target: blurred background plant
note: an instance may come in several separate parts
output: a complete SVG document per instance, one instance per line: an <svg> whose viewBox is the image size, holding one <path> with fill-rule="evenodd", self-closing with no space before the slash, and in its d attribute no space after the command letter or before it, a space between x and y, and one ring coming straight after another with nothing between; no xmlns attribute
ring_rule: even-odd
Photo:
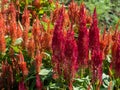
<svg viewBox="0 0 120 90"><path fill-rule="evenodd" d="M73 0L75 1L79 4L83 1L84 1L87 8L91 13L91 15L95 6L97 9L98 18L100 23L98 24L103 27L104 27L105 24L107 27L115 25L118 21L120 17L120 8L119 10L120 6L120 0ZM63 1L66 5L66 6L72 1L70 0L60 0L62 4Z"/></svg>

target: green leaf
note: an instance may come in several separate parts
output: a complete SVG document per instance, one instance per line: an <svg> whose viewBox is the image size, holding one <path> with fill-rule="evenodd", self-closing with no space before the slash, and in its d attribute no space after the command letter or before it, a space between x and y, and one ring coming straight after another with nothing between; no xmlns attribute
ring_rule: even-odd
<svg viewBox="0 0 120 90"><path fill-rule="evenodd" d="M49 88L52 89L56 89L54 90L61 88L55 83L51 84L50 84Z"/></svg>
<svg viewBox="0 0 120 90"><path fill-rule="evenodd" d="M10 46L13 48L14 52L18 53L20 50L17 46Z"/></svg>
<svg viewBox="0 0 120 90"><path fill-rule="evenodd" d="M73 86L74 90L87 90L88 86L90 85L91 90L93 90L92 84L91 86L90 83L91 85L90 80L88 75L87 77L83 78L79 79L81 78L76 78L73 84Z"/></svg>
<svg viewBox="0 0 120 90"><path fill-rule="evenodd" d="M104 72L102 76L103 82L103 87L106 88L110 85L109 84L110 80L108 79L110 79L108 74L107 76Z"/></svg>
<svg viewBox="0 0 120 90"><path fill-rule="evenodd" d="M41 22L41 23L44 27L45 31L46 31L48 27L47 26L48 24L44 22Z"/></svg>
<svg viewBox="0 0 120 90"><path fill-rule="evenodd" d="M18 40L17 38L14 44L16 45L21 44L21 42L24 40L22 38L18 38Z"/></svg>
<svg viewBox="0 0 120 90"><path fill-rule="evenodd" d="M39 9L39 14L44 14L44 10L42 8L40 11Z"/></svg>
<svg viewBox="0 0 120 90"><path fill-rule="evenodd" d="M44 53L45 55L51 59L51 55L49 53L45 52Z"/></svg>
<svg viewBox="0 0 120 90"><path fill-rule="evenodd" d="M106 59L110 64L111 60L111 55L107 55Z"/></svg>
<svg viewBox="0 0 120 90"><path fill-rule="evenodd" d="M84 82L84 80L82 79L77 78L77 79L74 80L77 81L81 83L82 82Z"/></svg>
<svg viewBox="0 0 120 90"><path fill-rule="evenodd" d="M41 69L39 74L43 76L48 75L51 71L51 69Z"/></svg>
<svg viewBox="0 0 120 90"><path fill-rule="evenodd" d="M80 88L78 87L74 87L73 85L73 90L80 90Z"/></svg>

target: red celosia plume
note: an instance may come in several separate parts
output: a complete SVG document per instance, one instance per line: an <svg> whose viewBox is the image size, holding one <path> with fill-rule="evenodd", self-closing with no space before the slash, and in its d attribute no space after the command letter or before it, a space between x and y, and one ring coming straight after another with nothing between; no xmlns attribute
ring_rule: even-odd
<svg viewBox="0 0 120 90"><path fill-rule="evenodd" d="M86 12L85 5L82 3L80 7L79 18L80 22L79 20L79 28L78 43L78 61L79 65L86 65L88 60L88 54L89 50L88 52L89 48L88 49L89 45L89 40L88 33L86 25Z"/></svg>
<svg viewBox="0 0 120 90"><path fill-rule="evenodd" d="M35 47L36 49L40 49L41 48L40 43L40 39L39 39L41 34L40 29L40 22L38 17L37 15L36 20L33 24L33 27L32 32L35 43Z"/></svg>
<svg viewBox="0 0 120 90"><path fill-rule="evenodd" d="M62 7L60 10L59 15L56 22L54 29L52 41L52 47L53 53L52 58L52 62L54 66L53 69L54 67L55 72L59 74L60 76L61 74L61 70L63 63L62 65L64 58L64 43L65 43L63 31L63 27L64 17L63 16L64 12L64 8Z"/></svg>
<svg viewBox="0 0 120 90"><path fill-rule="evenodd" d="M5 36L5 28L3 16L0 12L0 52L5 52L6 47Z"/></svg>
<svg viewBox="0 0 120 90"><path fill-rule="evenodd" d="M89 39L90 43L89 41L89 46L91 50L94 49L99 49L100 47L100 45L99 42L100 44L99 39L99 31L97 17L96 8L94 9L93 18L92 16L93 20L89 31Z"/></svg>
<svg viewBox="0 0 120 90"><path fill-rule="evenodd" d="M102 62L103 58L102 53L100 49L99 33L98 23L97 18L96 7L94 10L93 17L93 21L90 28L89 33L89 38L90 40L89 45L91 52L91 60L92 64L93 78L93 82L97 80L98 79L101 84L102 80Z"/></svg>
<svg viewBox="0 0 120 90"><path fill-rule="evenodd" d="M23 39L23 43L22 43L24 48L26 48L28 43L28 35L30 24L30 13L28 9L26 8L28 7L25 7L22 17L22 23L24 31L23 32L23 37L22 35Z"/></svg>
<svg viewBox="0 0 120 90"><path fill-rule="evenodd" d="M40 70L42 63L42 56L38 50L37 53L35 57L35 62L36 72L39 73L40 71Z"/></svg>
<svg viewBox="0 0 120 90"><path fill-rule="evenodd" d="M111 62L112 67L115 71L115 75L116 77L120 77L120 64L119 66L120 62L120 35L119 33L118 38L115 42L114 40L114 43L112 47L112 64Z"/></svg>
<svg viewBox="0 0 120 90"><path fill-rule="evenodd" d="M28 71L27 64L24 60L24 57L21 51L20 54L18 56L19 62L19 66L22 71L23 75L26 76L28 75Z"/></svg>
<svg viewBox="0 0 120 90"><path fill-rule="evenodd" d="M77 69L78 66L77 65L78 52L77 45L76 41L74 37L74 31L72 30L72 26L67 32L67 34L65 40L65 54L64 67L63 66L64 70L64 76L65 80L69 81L68 82L69 88L69 90L72 90L72 85L71 87L73 80L73 79L75 76Z"/></svg>

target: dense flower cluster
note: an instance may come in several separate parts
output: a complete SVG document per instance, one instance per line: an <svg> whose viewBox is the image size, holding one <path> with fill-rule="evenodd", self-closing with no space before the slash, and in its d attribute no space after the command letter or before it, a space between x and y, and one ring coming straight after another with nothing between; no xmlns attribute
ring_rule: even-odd
<svg viewBox="0 0 120 90"><path fill-rule="evenodd" d="M64 55L65 53L64 67L64 76L67 81L68 81L68 82L70 86L72 82L74 77L75 77L75 74L77 70L78 65L77 67L77 60L78 54L76 40L74 38L74 33L72 29L71 27L71 29L67 31L67 33L65 41L65 50ZM72 89L69 85L69 90L73 90Z"/></svg>
<svg viewBox="0 0 120 90"><path fill-rule="evenodd" d="M30 14L28 10L27 11L27 7L25 7L22 17L23 30L24 30L22 35L23 39L23 47L26 48L27 46L28 38L28 34L30 26L30 19L29 15L30 17L29 13Z"/></svg>
<svg viewBox="0 0 120 90"><path fill-rule="evenodd" d="M79 65L84 65L82 66L87 65L88 61L88 57L89 47L88 49L89 45L89 41L88 32L86 24L86 12L85 5L82 3L80 7L79 16L80 20L79 18L80 22L79 20L79 29L78 44L78 57L79 55L78 60Z"/></svg>
<svg viewBox="0 0 120 90"><path fill-rule="evenodd" d="M5 33L5 29L3 16L0 12L0 37L1 35L0 40L0 52L5 52L6 47L5 36L4 38Z"/></svg>
<svg viewBox="0 0 120 90"><path fill-rule="evenodd" d="M89 38L90 40L89 45L91 52L91 61L92 59L91 63L92 61L93 75L93 80L98 78L100 81L101 83L102 79L102 54L100 48L99 34L98 23L97 19L96 8L94 10L93 17L93 21L90 28L89 33Z"/></svg>
<svg viewBox="0 0 120 90"><path fill-rule="evenodd" d="M120 34L118 34L117 37L118 37L114 42L112 48L112 61L111 65L112 63L112 67L115 71L115 77L120 77L120 66L119 68L120 60Z"/></svg>
<svg viewBox="0 0 120 90"><path fill-rule="evenodd" d="M64 60L64 50L65 46L64 45L65 41L63 31L63 26L64 16L63 18L64 13L64 9L63 6L60 10L59 14L60 12L60 14L57 19L57 20L55 24L54 33L53 31L52 45L53 54L52 57L52 62L54 66L56 72L57 69L57 73L60 75L63 73L61 71ZM60 62L62 63L59 63Z"/></svg>

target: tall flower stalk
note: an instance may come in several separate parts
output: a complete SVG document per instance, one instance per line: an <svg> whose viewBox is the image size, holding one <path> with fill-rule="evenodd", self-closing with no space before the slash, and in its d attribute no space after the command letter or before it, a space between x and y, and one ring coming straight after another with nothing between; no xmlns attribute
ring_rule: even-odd
<svg viewBox="0 0 120 90"><path fill-rule="evenodd" d="M11 16L10 21L10 29L9 27L10 31L9 31L13 44L17 38L17 29L16 16L16 10L14 4L15 3L10 3L9 12L10 10L10 18Z"/></svg>
<svg viewBox="0 0 120 90"><path fill-rule="evenodd" d="M92 69L93 74L92 75L93 83L95 83L98 79L100 85L102 81L102 58L103 60L102 56L102 52L100 50L100 46L99 35L99 31L97 17L96 9L95 7L93 15L93 19L89 32L89 40L90 38L89 46L91 51L91 55ZM99 85L96 86L99 88Z"/></svg>
<svg viewBox="0 0 120 90"><path fill-rule="evenodd" d="M4 53L6 48L5 35L5 28L3 16L0 12L0 52L3 52Z"/></svg>
<svg viewBox="0 0 120 90"><path fill-rule="evenodd" d="M41 66L42 66L42 56L38 50L35 57L35 61L36 73L39 74Z"/></svg>
<svg viewBox="0 0 120 90"><path fill-rule="evenodd" d="M80 19L79 24L79 28L78 43L78 60L79 66L82 66L87 65L88 61L88 57L89 47L88 49L89 45L89 40L88 33L86 25L86 9L84 4L82 3L80 6L79 17L79 21Z"/></svg>
<svg viewBox="0 0 120 90"><path fill-rule="evenodd" d="M34 57L35 49L35 45L34 41L33 36L29 39L27 47L28 55L33 58Z"/></svg>
<svg viewBox="0 0 120 90"><path fill-rule="evenodd" d="M99 42L100 44L99 39L99 31L97 17L96 8L94 9L93 18L92 16L93 20L92 23L90 27L89 34L89 41L90 39L89 46L91 51L94 49L99 49L100 47L100 46Z"/></svg>
<svg viewBox="0 0 120 90"><path fill-rule="evenodd" d="M22 42L23 48L26 48L28 44L28 35L30 24L30 13L28 9L26 8L28 7L25 7L22 17L22 22L23 28L24 30L22 35L23 39L23 44Z"/></svg>
<svg viewBox="0 0 120 90"><path fill-rule="evenodd" d="M64 77L66 81L67 81L69 86L69 90L73 90L72 86L73 80L73 79L75 76L77 69L77 62L78 52L77 45L76 41L74 37L74 31L72 30L72 26L67 32L66 38L65 41L66 39L65 44L65 55L64 70Z"/></svg>
<svg viewBox="0 0 120 90"><path fill-rule="evenodd" d="M18 56L19 62L19 66L23 74L23 76L27 76L28 75L28 71L27 64L24 60L24 57L21 51Z"/></svg>
<svg viewBox="0 0 120 90"><path fill-rule="evenodd" d="M40 22L38 17L37 15L36 20L33 24L33 27L32 32L35 43L35 48L36 50L41 48L40 41L40 34L41 36L40 27Z"/></svg>
<svg viewBox="0 0 120 90"><path fill-rule="evenodd" d="M112 61L111 66L112 64L113 69L115 69L115 75L116 77L120 77L120 72L118 63L119 65L120 61L119 63L119 58L120 54L119 56L120 51L119 53L120 48L119 50L120 46L120 34L118 31L119 34L115 34L117 33L113 34L117 36L114 38L114 39L112 47ZM116 32L116 31L115 30L115 32Z"/></svg>
<svg viewBox="0 0 120 90"><path fill-rule="evenodd" d="M116 82L115 87L117 90L120 86L120 78L119 80L120 76L120 64L119 66L120 62L120 33L118 32L119 33L115 33L114 36L115 36L113 40L112 51L112 60L110 68L110 75L114 78ZM114 70L114 72L112 75L111 70ZM116 32L116 31L115 30L115 32Z"/></svg>
<svg viewBox="0 0 120 90"><path fill-rule="evenodd" d="M53 34L52 43L52 49L53 53L52 58L52 62L54 66L53 66L55 73L60 74L58 75L62 75L62 71L61 73L62 69L62 67L64 60L64 45L65 41L63 32L63 28L64 16L63 18L64 12L64 8L62 7L59 12L59 15L56 21Z"/></svg>
<svg viewBox="0 0 120 90"><path fill-rule="evenodd" d="M110 33L111 27L110 30L107 32L105 27L103 34L102 36L101 34L100 45L100 49L102 53L103 59L105 59L109 52L111 43L111 35Z"/></svg>
<svg viewBox="0 0 120 90"><path fill-rule="evenodd" d="M76 23L77 18L78 14L77 16L79 10L78 7L77 3L74 2L74 0L72 0L70 4L69 5L68 14L72 24Z"/></svg>
<svg viewBox="0 0 120 90"><path fill-rule="evenodd" d="M120 75L120 64L119 66L120 62L120 35L119 33L118 39L116 51L115 60L113 61L114 63L115 73L116 77L118 77L119 79Z"/></svg>

